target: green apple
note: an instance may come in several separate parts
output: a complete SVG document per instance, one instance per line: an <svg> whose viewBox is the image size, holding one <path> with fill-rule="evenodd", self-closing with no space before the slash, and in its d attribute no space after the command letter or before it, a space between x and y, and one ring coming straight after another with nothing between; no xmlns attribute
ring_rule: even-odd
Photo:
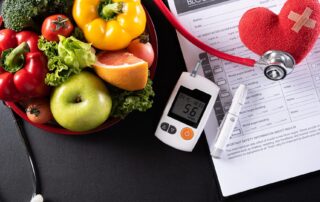
<svg viewBox="0 0 320 202"><path fill-rule="evenodd" d="M50 99L50 107L55 120L63 127L72 131L85 131L93 129L97 127L106 121L110 114L112 105L112 100L106 87L102 80L94 74L84 71L79 74L71 76L67 81L54 89Z"/></svg>

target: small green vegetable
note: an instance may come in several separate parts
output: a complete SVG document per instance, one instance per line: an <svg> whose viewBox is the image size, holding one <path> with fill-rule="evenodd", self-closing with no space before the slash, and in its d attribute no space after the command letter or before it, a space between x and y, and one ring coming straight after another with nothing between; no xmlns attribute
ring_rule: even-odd
<svg viewBox="0 0 320 202"><path fill-rule="evenodd" d="M118 118L124 118L130 113L135 110L142 111L140 112L144 112L147 110L152 107L153 102L152 98L156 95L155 94L152 87L152 81L149 79L146 86L143 90L135 91L125 91L118 89L114 87L109 88L111 92L112 96L112 107L111 116Z"/></svg>
<svg viewBox="0 0 320 202"><path fill-rule="evenodd" d="M79 74L84 67L89 67L95 63L96 57L91 45L78 40L71 36L67 38L59 35L60 39L59 43L51 41L47 41L42 35L38 42L39 49L43 51L48 58L48 66L49 72L46 76L45 81L46 84L52 86L57 86L66 81L71 75L75 74Z"/></svg>
<svg viewBox="0 0 320 202"><path fill-rule="evenodd" d="M36 27L36 19L49 15L53 13L69 14L73 4L73 0L4 0L2 4L1 15L4 21L5 27L16 31L20 31L25 28L30 27Z"/></svg>
<svg viewBox="0 0 320 202"><path fill-rule="evenodd" d="M45 12L48 5L48 1L46 0L5 0L2 4L1 17L2 15L5 25L5 27L8 28L12 29L16 31L20 31L24 28L27 27L31 27L35 25L33 18Z"/></svg>

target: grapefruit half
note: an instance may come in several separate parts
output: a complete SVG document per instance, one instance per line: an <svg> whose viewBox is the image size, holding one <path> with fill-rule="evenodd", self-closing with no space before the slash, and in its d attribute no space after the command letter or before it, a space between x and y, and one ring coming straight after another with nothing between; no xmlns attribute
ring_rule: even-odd
<svg viewBox="0 0 320 202"><path fill-rule="evenodd" d="M98 54L96 63L93 65L95 71L98 76L110 84L124 90L131 91L141 90L145 88L148 78L148 63L141 59L136 57L132 54L128 52L124 51L120 51L112 52L105 51Z"/></svg>

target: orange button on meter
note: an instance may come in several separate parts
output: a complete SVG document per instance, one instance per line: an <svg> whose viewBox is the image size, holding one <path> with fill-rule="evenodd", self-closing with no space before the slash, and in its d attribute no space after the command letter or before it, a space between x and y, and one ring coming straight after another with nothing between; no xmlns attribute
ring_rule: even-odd
<svg viewBox="0 0 320 202"><path fill-rule="evenodd" d="M194 133L192 129L190 128L186 128L188 127L184 128L183 128L180 133L181 137L185 140L190 140L194 137Z"/></svg>

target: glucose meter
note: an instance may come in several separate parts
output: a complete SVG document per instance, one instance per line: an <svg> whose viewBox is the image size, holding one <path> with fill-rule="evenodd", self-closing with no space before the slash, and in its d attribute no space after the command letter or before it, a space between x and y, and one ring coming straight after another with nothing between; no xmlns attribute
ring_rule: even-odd
<svg viewBox="0 0 320 202"><path fill-rule="evenodd" d="M196 74L201 62L198 62L197 66L193 72L194 73L183 72L180 77L168 101L155 133L156 137L166 144L177 149L185 151L192 151L198 140L204 128L212 110L219 92L219 87L213 83L213 82L206 78Z"/></svg>

